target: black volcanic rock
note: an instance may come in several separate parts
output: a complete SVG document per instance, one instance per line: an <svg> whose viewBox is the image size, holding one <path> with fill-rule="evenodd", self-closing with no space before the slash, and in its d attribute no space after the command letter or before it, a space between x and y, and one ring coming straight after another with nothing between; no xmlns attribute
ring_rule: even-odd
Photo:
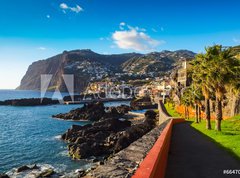
<svg viewBox="0 0 240 178"><path fill-rule="evenodd" d="M79 108L72 110L68 113L62 114L58 114L53 116L54 118L58 118L66 120L84 120L95 121L99 120L104 116L105 112L105 108L103 103L101 102L96 102L98 103L94 103L84 104L85 105L81 108Z"/></svg>
<svg viewBox="0 0 240 178"><path fill-rule="evenodd" d="M0 172L0 178L11 178L6 174L1 174Z"/></svg>
<svg viewBox="0 0 240 178"><path fill-rule="evenodd" d="M107 113L110 113L110 115L115 115L113 114L120 116L125 114L129 112L130 110L131 112L131 107L126 105L119 105L121 106L111 107L106 107L106 109L105 109Z"/></svg>
<svg viewBox="0 0 240 178"><path fill-rule="evenodd" d="M136 140L141 137L155 127L155 123L156 115L153 111L148 111L145 115L145 120L138 124L132 126L130 121L120 119L112 118L101 120L97 122L83 126L77 126L75 125L65 133L62 135L62 139L69 143L68 148L69 154L75 159L82 159L87 158L91 156L107 156L113 153L115 153L125 148L130 144Z"/></svg>
<svg viewBox="0 0 240 178"><path fill-rule="evenodd" d="M33 106L46 105L50 105L59 104L59 101L57 100L53 100L49 98L26 98L24 99L14 99L10 100L0 101L0 105L4 105L19 106Z"/></svg>
<svg viewBox="0 0 240 178"><path fill-rule="evenodd" d="M91 98L91 100L98 99L106 98L106 96L105 92L101 92L103 93L93 94L86 94L74 95L64 96L63 99L65 101L73 101L71 100L77 101L81 101L87 98Z"/></svg>
<svg viewBox="0 0 240 178"><path fill-rule="evenodd" d="M18 170L15 170L19 173L20 172L22 172L30 169L31 168L25 165L23 166L22 166L16 169Z"/></svg>
<svg viewBox="0 0 240 178"><path fill-rule="evenodd" d="M133 99L130 103L130 105L133 110L137 110L150 109L157 109L158 107L158 105L156 104L152 104L151 98L146 96L146 97L141 98L137 98Z"/></svg>
<svg viewBox="0 0 240 178"><path fill-rule="evenodd" d="M7 172L8 176L8 177L4 176L6 177L3 176L3 178L7 178L10 177L13 178L18 177L27 177L25 178L32 177L38 178L51 177L60 177L61 175L55 172L55 168L50 165L44 164L36 164L34 165L25 165L18 168L14 168L11 170ZM1 178L1 174L0 173L0 178Z"/></svg>
<svg viewBox="0 0 240 178"><path fill-rule="evenodd" d="M70 112L64 114L60 114L54 115L51 117L67 120L82 120L95 121L99 121L100 119L113 118L117 118L121 116L122 116L129 111L130 111L130 107L126 105L123 105L115 107L107 107L105 108L103 103L101 102L94 103L93 101L93 103L83 104L85 105L81 108L78 108L70 111Z"/></svg>
<svg viewBox="0 0 240 178"><path fill-rule="evenodd" d="M111 119L107 119L97 122L94 123L90 125L82 126L74 126L70 129L64 134L63 133L62 138L70 143L68 146L69 154L75 159L86 158L92 156L100 156L106 154L110 154L112 151L113 145L111 138L113 139L115 134L131 126L131 122L126 120L122 121L118 119L113 118Z"/></svg>
<svg viewBox="0 0 240 178"><path fill-rule="evenodd" d="M145 113L145 118L144 122L140 123L141 124L133 125L133 126L129 128L125 131L123 133L118 139L116 143L114 148L114 152L117 152L125 148L134 141L138 139L144 135L148 132L155 126L155 122L156 114L155 112L150 110Z"/></svg>

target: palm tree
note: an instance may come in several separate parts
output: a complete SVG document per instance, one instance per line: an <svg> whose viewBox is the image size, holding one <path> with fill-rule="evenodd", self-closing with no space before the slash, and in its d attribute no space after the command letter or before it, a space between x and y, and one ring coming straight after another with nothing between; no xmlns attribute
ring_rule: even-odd
<svg viewBox="0 0 240 178"><path fill-rule="evenodd" d="M211 87L211 77L209 74L209 68L208 64L211 59L209 54L207 53L205 54L198 54L191 64L192 64L192 77L194 85L196 85L200 87L205 100L205 113L206 125L206 129L211 129L211 124L210 120L211 116L210 109L210 105Z"/></svg>
<svg viewBox="0 0 240 178"><path fill-rule="evenodd" d="M234 80L232 80L230 85L229 85L227 89L230 93L230 95L232 98L231 114L231 116L234 116L236 112L236 101L240 100L240 79L239 81L240 76L240 74L237 78L239 79L237 80L232 79ZM236 52L237 53L236 57L239 61L240 59L240 49L238 46L236 50L234 47L234 49Z"/></svg>
<svg viewBox="0 0 240 178"><path fill-rule="evenodd" d="M185 88L182 93L181 98L181 102L184 106L185 112L184 111L185 117L185 119L189 119L189 110L188 108L193 105L192 102L192 100L190 88Z"/></svg>
<svg viewBox="0 0 240 178"><path fill-rule="evenodd" d="M207 71L211 78L211 85L216 98L216 123L215 128L217 131L221 131L222 111L222 104L223 98L226 92L226 86L229 85L237 80L239 80L240 62L239 60L235 58L235 54L232 49L233 48L224 48L220 45L215 45L215 46L207 48L207 52L211 58L212 59L208 61L209 70Z"/></svg>
<svg viewBox="0 0 240 178"><path fill-rule="evenodd" d="M196 118L195 122L198 123L199 123L199 103L201 100L202 99L200 94L199 90L192 85L184 89L184 91L182 93L181 98L181 102L185 107L185 118L189 119L189 112L188 108L190 107L194 107L195 105L195 110Z"/></svg>
<svg viewBox="0 0 240 178"><path fill-rule="evenodd" d="M195 85L194 86L194 82L192 86L193 94L193 99L195 104L196 114L196 121L197 123L201 122L201 116L202 100L204 99L201 88L199 87L201 86Z"/></svg>

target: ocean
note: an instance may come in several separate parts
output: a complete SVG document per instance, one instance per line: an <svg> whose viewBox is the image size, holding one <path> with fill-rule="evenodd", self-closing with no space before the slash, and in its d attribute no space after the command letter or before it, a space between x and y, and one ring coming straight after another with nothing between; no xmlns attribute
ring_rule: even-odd
<svg viewBox="0 0 240 178"><path fill-rule="evenodd" d="M28 164L49 164L61 171L68 172L85 166L87 167L89 162L85 160L76 161L71 159L68 155L67 148L67 144L60 139L60 135L64 133L69 128L74 124L83 125L89 122L77 122L54 119L51 116L55 114L68 112L71 110L83 106L81 105L51 105L49 106L19 107L7 106L0 106L0 173L8 171L13 168ZM1 90L0 91L0 101L8 99L14 99L40 97L40 92L36 91ZM104 104L107 106L115 106L123 104L129 104L129 102L122 101L124 102L110 102ZM54 93L48 92L45 96L51 97ZM61 95L53 97L61 98ZM63 97L68 94L62 93Z"/></svg>

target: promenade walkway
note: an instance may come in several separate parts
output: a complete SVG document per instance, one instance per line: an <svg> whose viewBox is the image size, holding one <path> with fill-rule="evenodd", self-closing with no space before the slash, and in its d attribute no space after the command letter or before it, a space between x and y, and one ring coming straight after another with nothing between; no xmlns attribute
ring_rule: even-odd
<svg viewBox="0 0 240 178"><path fill-rule="evenodd" d="M226 178L224 177L231 178L240 177L240 174L236 175L229 175L223 174L223 170L231 170L235 169L240 170L240 161L236 160L234 157L224 150L220 148L208 138L200 133L190 126L190 122L183 122L185 123L174 124L173 128L171 141L165 178Z"/></svg>

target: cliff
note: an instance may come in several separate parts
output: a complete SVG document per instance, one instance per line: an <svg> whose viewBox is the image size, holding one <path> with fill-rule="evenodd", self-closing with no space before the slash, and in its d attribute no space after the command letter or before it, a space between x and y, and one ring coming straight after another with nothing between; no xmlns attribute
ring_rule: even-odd
<svg viewBox="0 0 240 178"><path fill-rule="evenodd" d="M116 71L120 70L119 65L126 61L134 56L139 56L140 54L133 53L117 55L101 55L94 52L90 50L76 50L72 51L64 51L63 53L47 59L38 61L30 65L24 77L22 78L21 83L18 89L23 90L41 90L41 74L52 74L52 79L48 87L48 90L54 90L58 88L61 91L67 91L62 75L65 74L74 74L74 88L75 92L80 92L84 90L88 84L90 80L100 79L106 76L113 75Z"/></svg>
<svg viewBox="0 0 240 178"><path fill-rule="evenodd" d="M47 59L38 61L30 65L24 77L22 78L21 83L18 89L23 90L41 90L41 74L51 74L52 78L47 90L53 90L58 89L63 92L68 91L62 76L64 74L73 74L74 78L74 92L80 92L84 91L90 81L94 81L104 79L104 78L114 76L116 72L123 72L137 74L145 74L150 75L154 74L153 76L166 72L172 69L179 62L186 59L193 58L195 53L185 50L173 51L169 51L155 52L143 55L144 54L133 53L106 55L99 54L87 49L88 50L81 50L65 51L62 53Z"/></svg>

